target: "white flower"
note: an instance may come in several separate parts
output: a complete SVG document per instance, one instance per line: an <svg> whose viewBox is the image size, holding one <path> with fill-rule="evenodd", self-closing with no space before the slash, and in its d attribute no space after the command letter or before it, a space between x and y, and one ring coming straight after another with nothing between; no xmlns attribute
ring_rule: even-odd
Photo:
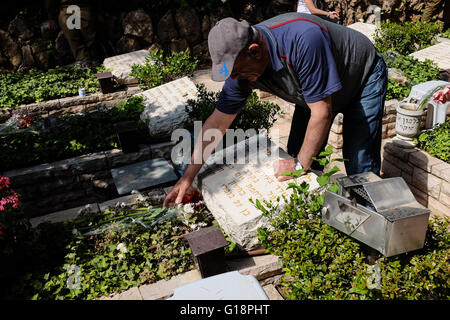
<svg viewBox="0 0 450 320"><path fill-rule="evenodd" d="M120 253L117 255L119 259L123 259L124 257L125 256L121 253Z"/></svg>
<svg viewBox="0 0 450 320"><path fill-rule="evenodd" d="M192 205L188 203L189 204L185 204L183 208L183 211L187 213L194 213L194 210Z"/></svg>
<svg viewBox="0 0 450 320"><path fill-rule="evenodd" d="M124 243L120 243L119 245L118 243L117 250L118 250L122 253L126 253L127 252L127 248L125 244Z"/></svg>
<svg viewBox="0 0 450 320"><path fill-rule="evenodd" d="M75 235L79 235L80 233L75 227L72 231L72 234Z"/></svg>
<svg viewBox="0 0 450 320"><path fill-rule="evenodd" d="M308 214L308 218L311 219L315 218L314 217L313 214Z"/></svg>

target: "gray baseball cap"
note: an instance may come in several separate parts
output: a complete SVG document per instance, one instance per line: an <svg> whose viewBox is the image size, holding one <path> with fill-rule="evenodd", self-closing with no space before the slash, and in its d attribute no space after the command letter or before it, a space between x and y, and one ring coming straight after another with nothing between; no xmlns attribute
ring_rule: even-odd
<svg viewBox="0 0 450 320"><path fill-rule="evenodd" d="M217 81L225 81L231 74L236 59L239 53L249 42L249 38L251 31L251 27L247 21L238 21L233 18L226 18L219 21L210 31L208 37L208 45L212 63L212 80Z"/></svg>

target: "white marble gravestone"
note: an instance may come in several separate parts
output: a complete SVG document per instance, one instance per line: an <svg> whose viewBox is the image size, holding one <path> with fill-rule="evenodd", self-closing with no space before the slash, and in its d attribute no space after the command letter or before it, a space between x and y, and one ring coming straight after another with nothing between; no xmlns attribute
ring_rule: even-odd
<svg viewBox="0 0 450 320"><path fill-rule="evenodd" d="M187 77L182 78L151 89L147 90L142 93L138 94L144 96L144 102L145 108L140 117L144 121L148 121L149 130L152 135L161 136L170 136L173 131L181 127L187 118L187 114L185 110L188 99L197 99L197 90L195 84Z"/></svg>
<svg viewBox="0 0 450 320"><path fill-rule="evenodd" d="M438 66L442 70L450 69L450 41L445 41L421 50L415 52L410 55L416 58L421 61L428 59L433 60Z"/></svg>
<svg viewBox="0 0 450 320"><path fill-rule="evenodd" d="M347 26L347 27L355 30L360 32L366 36L367 37L368 37L371 42L374 43L374 41L373 37L375 33L376 25L372 24L365 23L359 22L357 22L352 24Z"/></svg>
<svg viewBox="0 0 450 320"><path fill-rule="evenodd" d="M249 139L237 144L236 151L230 147L216 153L209 158L195 180L194 186L200 191L209 210L230 238L246 251L258 247L257 231L258 227L268 227L268 220L261 213L248 199L252 198L255 202L257 198L262 204L264 200L277 201L278 197L285 196L289 196L292 189L287 190L288 184L294 180L280 182L275 178L272 163L278 158L290 158L290 156L264 136L259 134L258 141L266 141L267 147L264 149L272 151L256 157L257 151L249 146ZM245 164L228 164L223 161L227 154L238 154L245 150L246 159ZM318 188L317 177L314 173L309 173L296 179L298 183L305 181L310 184L310 190Z"/></svg>
<svg viewBox="0 0 450 320"><path fill-rule="evenodd" d="M106 69L111 69L112 74L117 80L121 84L133 84L137 83L137 79L130 76L132 69L132 65L137 64L144 65L149 54L148 50L140 50L132 52L111 57L106 58L103 63Z"/></svg>
<svg viewBox="0 0 450 320"><path fill-rule="evenodd" d="M158 158L156 159L148 160L124 166L119 168L111 169L111 173L119 195L127 194L133 190L140 190L178 180L179 179L168 162L168 161L163 158Z"/></svg>

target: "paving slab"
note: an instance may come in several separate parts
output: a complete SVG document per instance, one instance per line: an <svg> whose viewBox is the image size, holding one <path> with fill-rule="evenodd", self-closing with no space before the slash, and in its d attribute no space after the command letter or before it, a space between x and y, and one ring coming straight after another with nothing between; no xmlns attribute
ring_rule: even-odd
<svg viewBox="0 0 450 320"><path fill-rule="evenodd" d="M268 284L270 285L263 286L263 289L270 300L284 300L283 298L273 284Z"/></svg>
<svg viewBox="0 0 450 320"><path fill-rule="evenodd" d="M142 92L139 95L144 97L144 104L145 108L140 117L142 121L147 122L150 133L157 136L170 136L174 130L182 127L187 117L185 109L188 99L197 99L197 90L195 84L187 77L182 78Z"/></svg>
<svg viewBox="0 0 450 320"><path fill-rule="evenodd" d="M137 79L129 75L132 70L132 65L137 64L144 65L150 53L146 50L139 50L137 51L106 58L103 63L106 69L111 69L112 74L117 80L121 84L133 84L137 83Z"/></svg>
<svg viewBox="0 0 450 320"><path fill-rule="evenodd" d="M442 70L450 69L450 41L445 41L421 50L415 52L409 55L416 58L421 61L428 59L433 60L438 66Z"/></svg>
<svg viewBox="0 0 450 320"><path fill-rule="evenodd" d="M156 159L148 160L125 166L119 168L111 169L111 173L119 195L123 195L135 190L140 190L170 182L178 180L177 176L168 162L168 161L162 158L158 158Z"/></svg>

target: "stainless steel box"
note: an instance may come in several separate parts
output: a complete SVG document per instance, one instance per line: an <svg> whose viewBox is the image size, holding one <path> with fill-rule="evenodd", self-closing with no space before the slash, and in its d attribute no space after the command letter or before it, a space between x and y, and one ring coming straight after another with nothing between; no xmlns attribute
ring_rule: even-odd
<svg viewBox="0 0 450 320"><path fill-rule="evenodd" d="M326 191L324 197L324 206L322 212L322 220L329 225L362 242L388 257L422 248L424 244L430 210L418 203L404 180L400 177L383 179L370 172L350 176L338 175L334 179L339 187L338 193Z"/></svg>

